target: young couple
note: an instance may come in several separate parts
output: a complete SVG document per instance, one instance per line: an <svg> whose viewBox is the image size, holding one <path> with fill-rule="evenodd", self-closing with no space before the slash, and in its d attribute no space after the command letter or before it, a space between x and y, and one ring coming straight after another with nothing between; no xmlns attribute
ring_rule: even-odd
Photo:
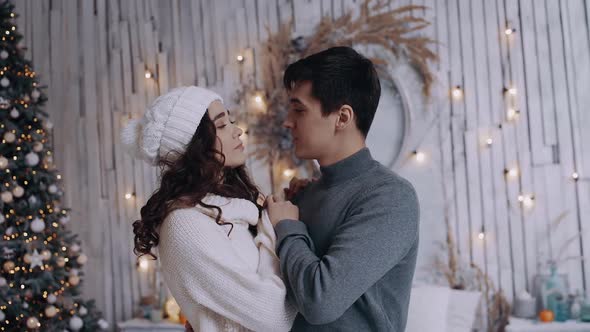
<svg viewBox="0 0 590 332"><path fill-rule="evenodd" d="M321 178L306 185L288 202L271 196L259 201L260 192L248 176L241 129L237 127L217 94L199 87L178 88L156 99L141 120L131 122L123 132L123 143L133 148L136 156L163 167L160 186L141 210L141 219L133 223L137 255L152 255L152 249L157 248L164 280L195 331L404 331L418 247L419 204L412 185L373 159L364 143L380 99L380 83L372 62L349 47L334 47L295 62L286 69L283 82L290 96L290 110L283 125L291 130L297 158L317 160L321 167Z"/></svg>

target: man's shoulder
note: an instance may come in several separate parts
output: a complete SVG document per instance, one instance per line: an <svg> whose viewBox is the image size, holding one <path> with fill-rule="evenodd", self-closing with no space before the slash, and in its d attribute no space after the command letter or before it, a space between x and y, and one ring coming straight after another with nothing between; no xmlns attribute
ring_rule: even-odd
<svg viewBox="0 0 590 332"><path fill-rule="evenodd" d="M415 189L411 182L397 173L380 164L371 170L371 172L367 172L363 187L365 193L381 194L385 194L389 195L394 194L406 194L415 195L416 193Z"/></svg>

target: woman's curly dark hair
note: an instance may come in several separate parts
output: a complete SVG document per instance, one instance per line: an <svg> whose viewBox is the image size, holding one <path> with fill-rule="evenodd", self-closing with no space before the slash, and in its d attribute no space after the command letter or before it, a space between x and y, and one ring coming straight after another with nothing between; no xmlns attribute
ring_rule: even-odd
<svg viewBox="0 0 590 332"><path fill-rule="evenodd" d="M185 152L172 161L167 158L161 158L159 165L162 169L160 185L140 211L142 218L133 222L134 242L134 253L139 256L148 255L157 260L157 256L151 250L159 244L158 229L169 213L176 209L196 206L198 204L204 207L215 209L217 213L216 222L220 225L230 224L221 221L222 210L218 207L203 203L202 199L209 193L226 197L247 199L257 205L260 212L261 208L257 203L259 189L254 185L249 176L244 165L234 168L224 167L225 155L215 149L216 129L207 112L203 117Z"/></svg>

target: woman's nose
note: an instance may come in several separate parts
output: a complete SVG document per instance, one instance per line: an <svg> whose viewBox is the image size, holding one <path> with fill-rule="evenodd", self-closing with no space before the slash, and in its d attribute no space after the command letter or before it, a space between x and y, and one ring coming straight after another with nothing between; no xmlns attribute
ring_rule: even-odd
<svg viewBox="0 0 590 332"><path fill-rule="evenodd" d="M236 126L235 127L234 135L237 137L243 136L242 135L244 131L240 128L241 127Z"/></svg>

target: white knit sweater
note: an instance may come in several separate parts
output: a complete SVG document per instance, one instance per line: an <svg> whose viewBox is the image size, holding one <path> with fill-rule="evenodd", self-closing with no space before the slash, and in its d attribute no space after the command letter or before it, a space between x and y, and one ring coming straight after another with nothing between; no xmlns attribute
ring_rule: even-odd
<svg viewBox="0 0 590 332"><path fill-rule="evenodd" d="M278 259L274 252L275 234L267 215L263 213L262 221L258 223L258 209L251 201L208 195L203 200L205 204L220 206L223 220L235 224L228 238L229 225L219 226L211 216L217 216L217 211L199 207L175 210L166 218L160 229L160 243L158 248L163 277L172 294L195 331L289 331L297 312L286 300L286 287L279 276ZM255 239L248 229L249 225L257 225L258 234Z"/></svg>

